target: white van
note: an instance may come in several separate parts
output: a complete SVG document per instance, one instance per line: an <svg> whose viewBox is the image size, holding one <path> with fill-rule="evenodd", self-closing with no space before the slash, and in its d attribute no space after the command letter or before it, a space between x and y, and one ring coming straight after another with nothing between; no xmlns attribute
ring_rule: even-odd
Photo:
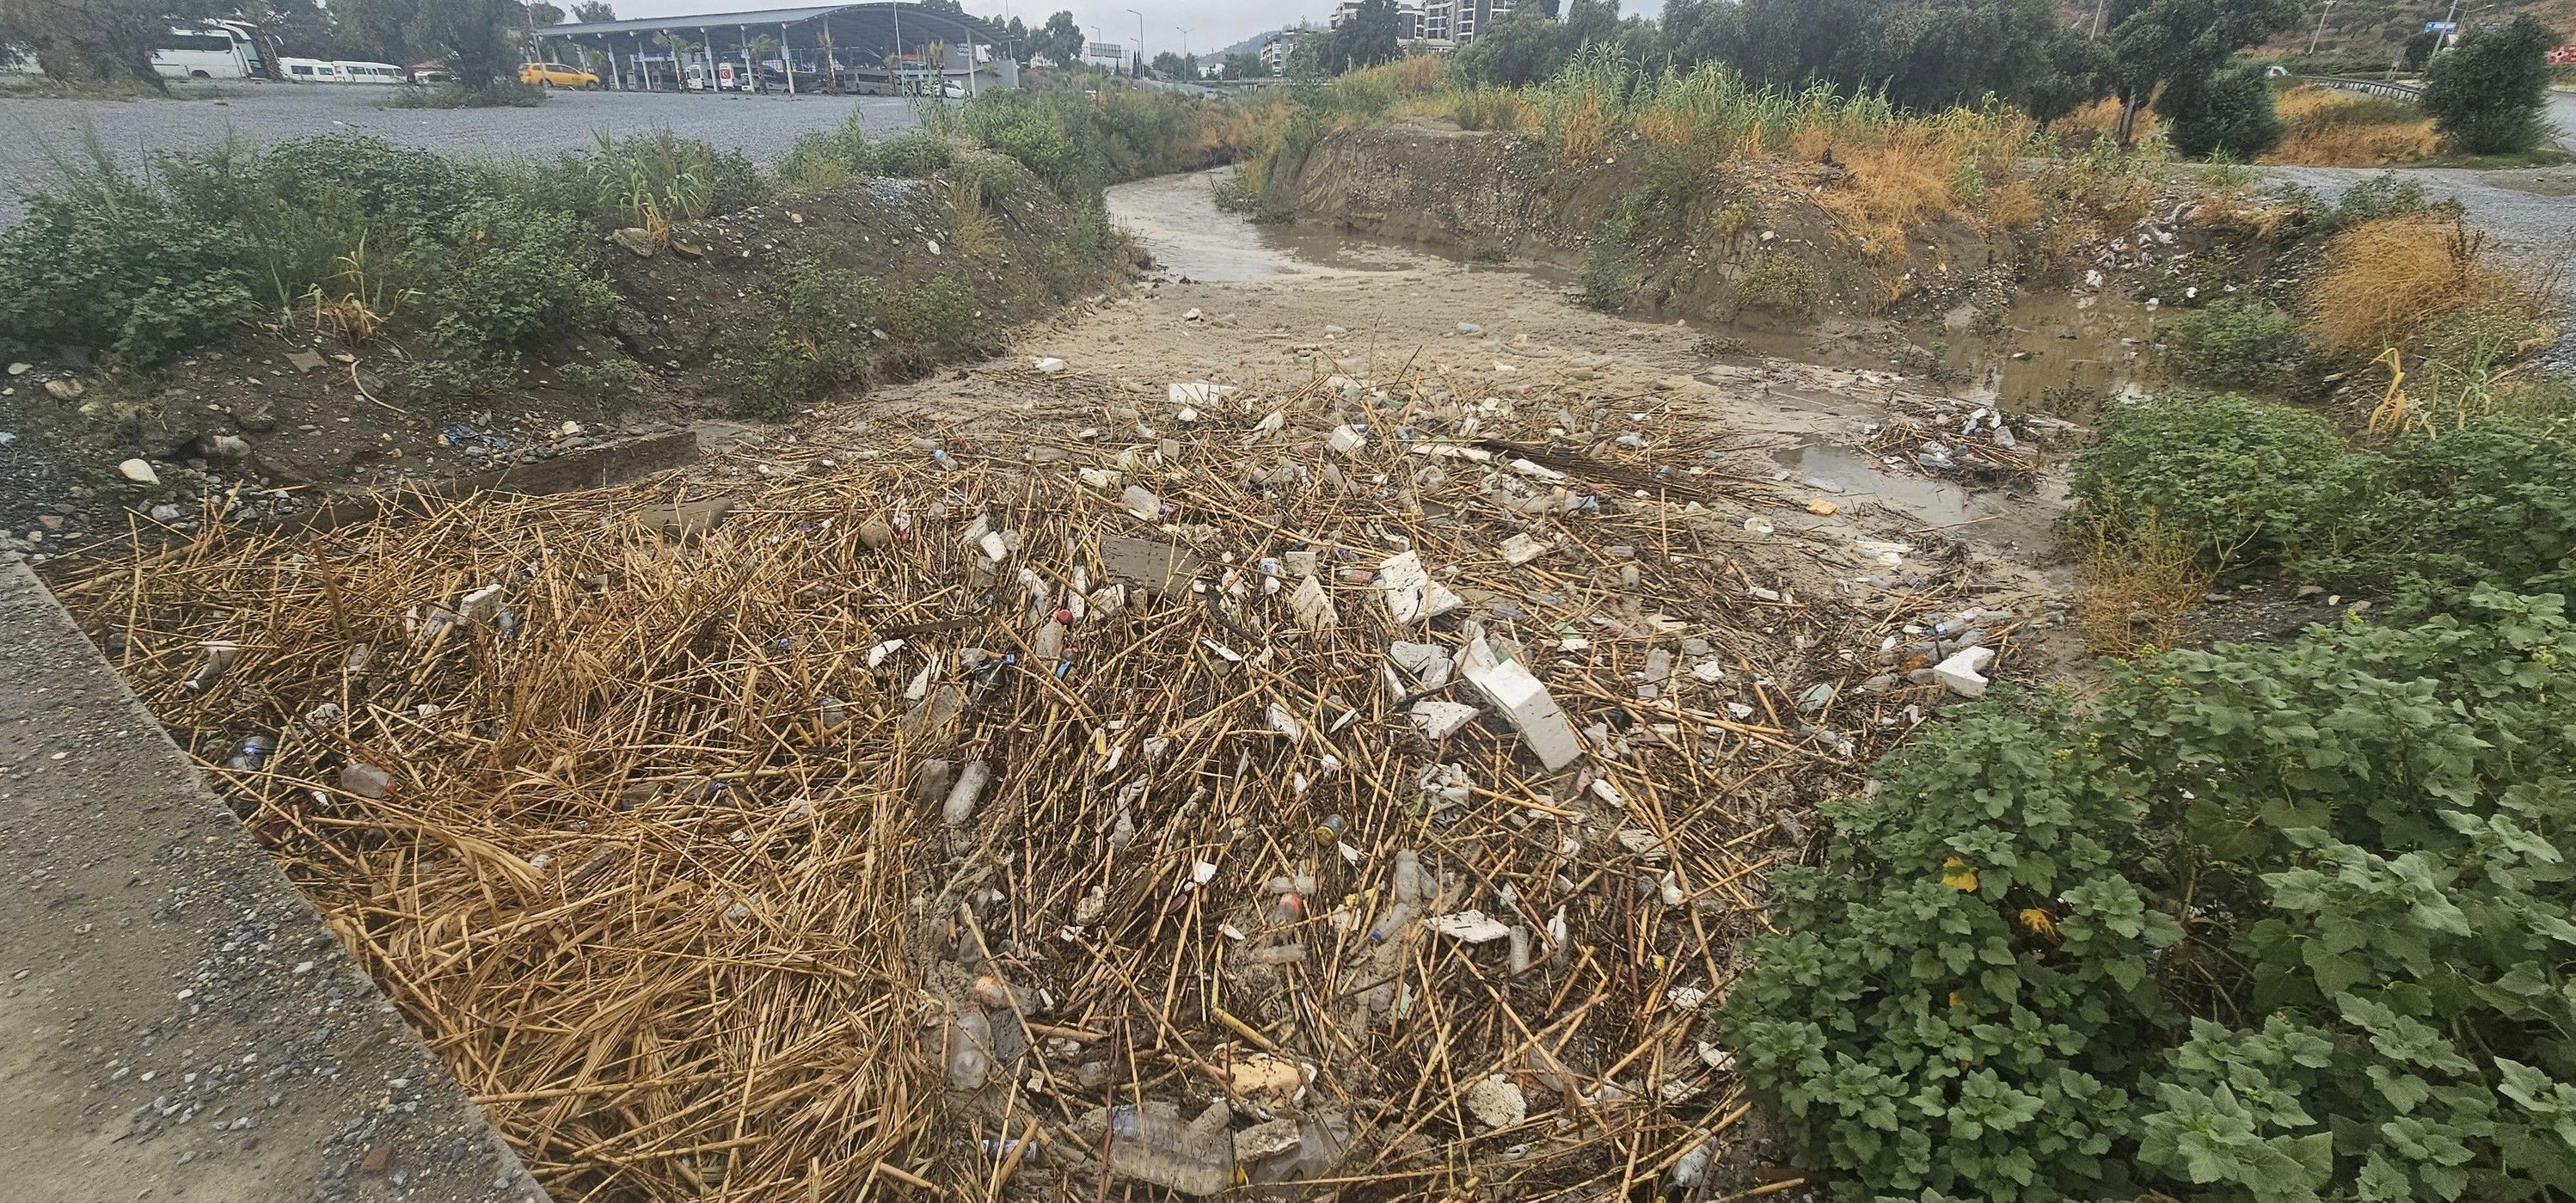
<svg viewBox="0 0 2576 1203"><path fill-rule="evenodd" d="M348 81L335 62L305 58L283 57L279 60L285 81L304 83L335 83Z"/></svg>
<svg viewBox="0 0 2576 1203"><path fill-rule="evenodd" d="M256 25L241 21L215 20L192 26L173 26L152 52L151 61L156 73L170 79L232 79L265 78L271 76Z"/></svg>
<svg viewBox="0 0 2576 1203"><path fill-rule="evenodd" d="M342 60L329 64L339 71L342 82L366 85L398 86L409 83L408 74L400 67L393 64L373 62Z"/></svg>

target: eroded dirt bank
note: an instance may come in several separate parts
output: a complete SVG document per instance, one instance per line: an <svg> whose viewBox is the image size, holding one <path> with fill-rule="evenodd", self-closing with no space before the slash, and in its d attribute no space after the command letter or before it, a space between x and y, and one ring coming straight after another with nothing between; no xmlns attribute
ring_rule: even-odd
<svg viewBox="0 0 2576 1203"><path fill-rule="evenodd" d="M1977 405L1895 372L1712 352L1702 332L1583 311L1544 275L1347 245L1317 263L1213 211L1202 177L1116 198L1150 246L1154 221L1241 232L1194 253L1171 241L1166 277L1025 334L1010 357L843 401L651 483L549 499L487 499L311 538L209 530L191 547L61 571L54 583L171 726L559 1197L662 1199L925 1181L963 1192L1088 1199L1123 1181L1208 1193L1235 1181L1311 1180L1366 1194L1561 1197L1660 1179L1720 1193L1783 1184L1704 1021L1758 912L1763 869L1805 855L1815 803L1853 788L1868 758L1971 686L1932 667L1977 644L2001 680L2044 679L2059 659L2044 498L2017 501L1867 450L1897 422L1977 426L1984 454L2025 453L2044 477L2047 428L2013 419L2010 448ZM226 760L261 733L275 749L247 769Z"/></svg>

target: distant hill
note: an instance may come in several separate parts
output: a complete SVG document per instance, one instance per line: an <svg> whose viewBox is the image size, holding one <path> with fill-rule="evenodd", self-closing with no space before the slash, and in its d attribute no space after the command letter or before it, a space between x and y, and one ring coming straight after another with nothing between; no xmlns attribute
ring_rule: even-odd
<svg viewBox="0 0 2576 1203"><path fill-rule="evenodd" d="M2339 0L2327 15L2316 47L2320 54L2342 54L2383 59L2394 57L2409 37L2421 31L2427 21L2442 19L2450 5L2419 0ZM2494 0L2490 4L2469 0L2459 5L2462 24L2504 21L2527 11L2559 33L2561 42L2576 42L2576 0ZM2275 38L2265 49L2294 55L2305 51L2318 30L2318 9L2312 2L2301 25Z"/></svg>

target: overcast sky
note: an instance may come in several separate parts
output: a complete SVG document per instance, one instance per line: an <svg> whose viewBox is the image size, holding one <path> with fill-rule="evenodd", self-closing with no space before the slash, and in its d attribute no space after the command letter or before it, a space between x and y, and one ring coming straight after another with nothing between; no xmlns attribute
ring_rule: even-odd
<svg viewBox="0 0 2576 1203"><path fill-rule="evenodd" d="M1143 13L1145 42L1149 52L1180 48L1182 26L1189 27L1188 46L1197 53L1234 43L1258 32L1295 24L1303 17L1321 25L1333 8L1333 0L967 0L966 9L979 15L1000 16L1006 11L1033 26L1053 12L1069 8L1087 29L1099 27L1104 38L1133 41L1139 20L1129 9ZM611 0L620 17L646 17L775 8L827 0ZM1627 0L1625 11L1651 16L1661 11L1661 0Z"/></svg>

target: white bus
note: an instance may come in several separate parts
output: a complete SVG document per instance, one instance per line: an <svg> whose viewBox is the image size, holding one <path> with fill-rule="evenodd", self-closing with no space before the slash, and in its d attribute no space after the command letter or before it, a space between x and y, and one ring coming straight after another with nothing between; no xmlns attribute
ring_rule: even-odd
<svg viewBox="0 0 2576 1203"><path fill-rule="evenodd" d="M241 21L215 20L192 26L174 26L151 55L156 73L173 79L223 79L276 78L272 58L256 25Z"/></svg>
<svg viewBox="0 0 2576 1203"><path fill-rule="evenodd" d="M329 64L340 72L341 81L354 84L398 86L409 83L408 73L402 68L393 64L375 62L342 60Z"/></svg>

